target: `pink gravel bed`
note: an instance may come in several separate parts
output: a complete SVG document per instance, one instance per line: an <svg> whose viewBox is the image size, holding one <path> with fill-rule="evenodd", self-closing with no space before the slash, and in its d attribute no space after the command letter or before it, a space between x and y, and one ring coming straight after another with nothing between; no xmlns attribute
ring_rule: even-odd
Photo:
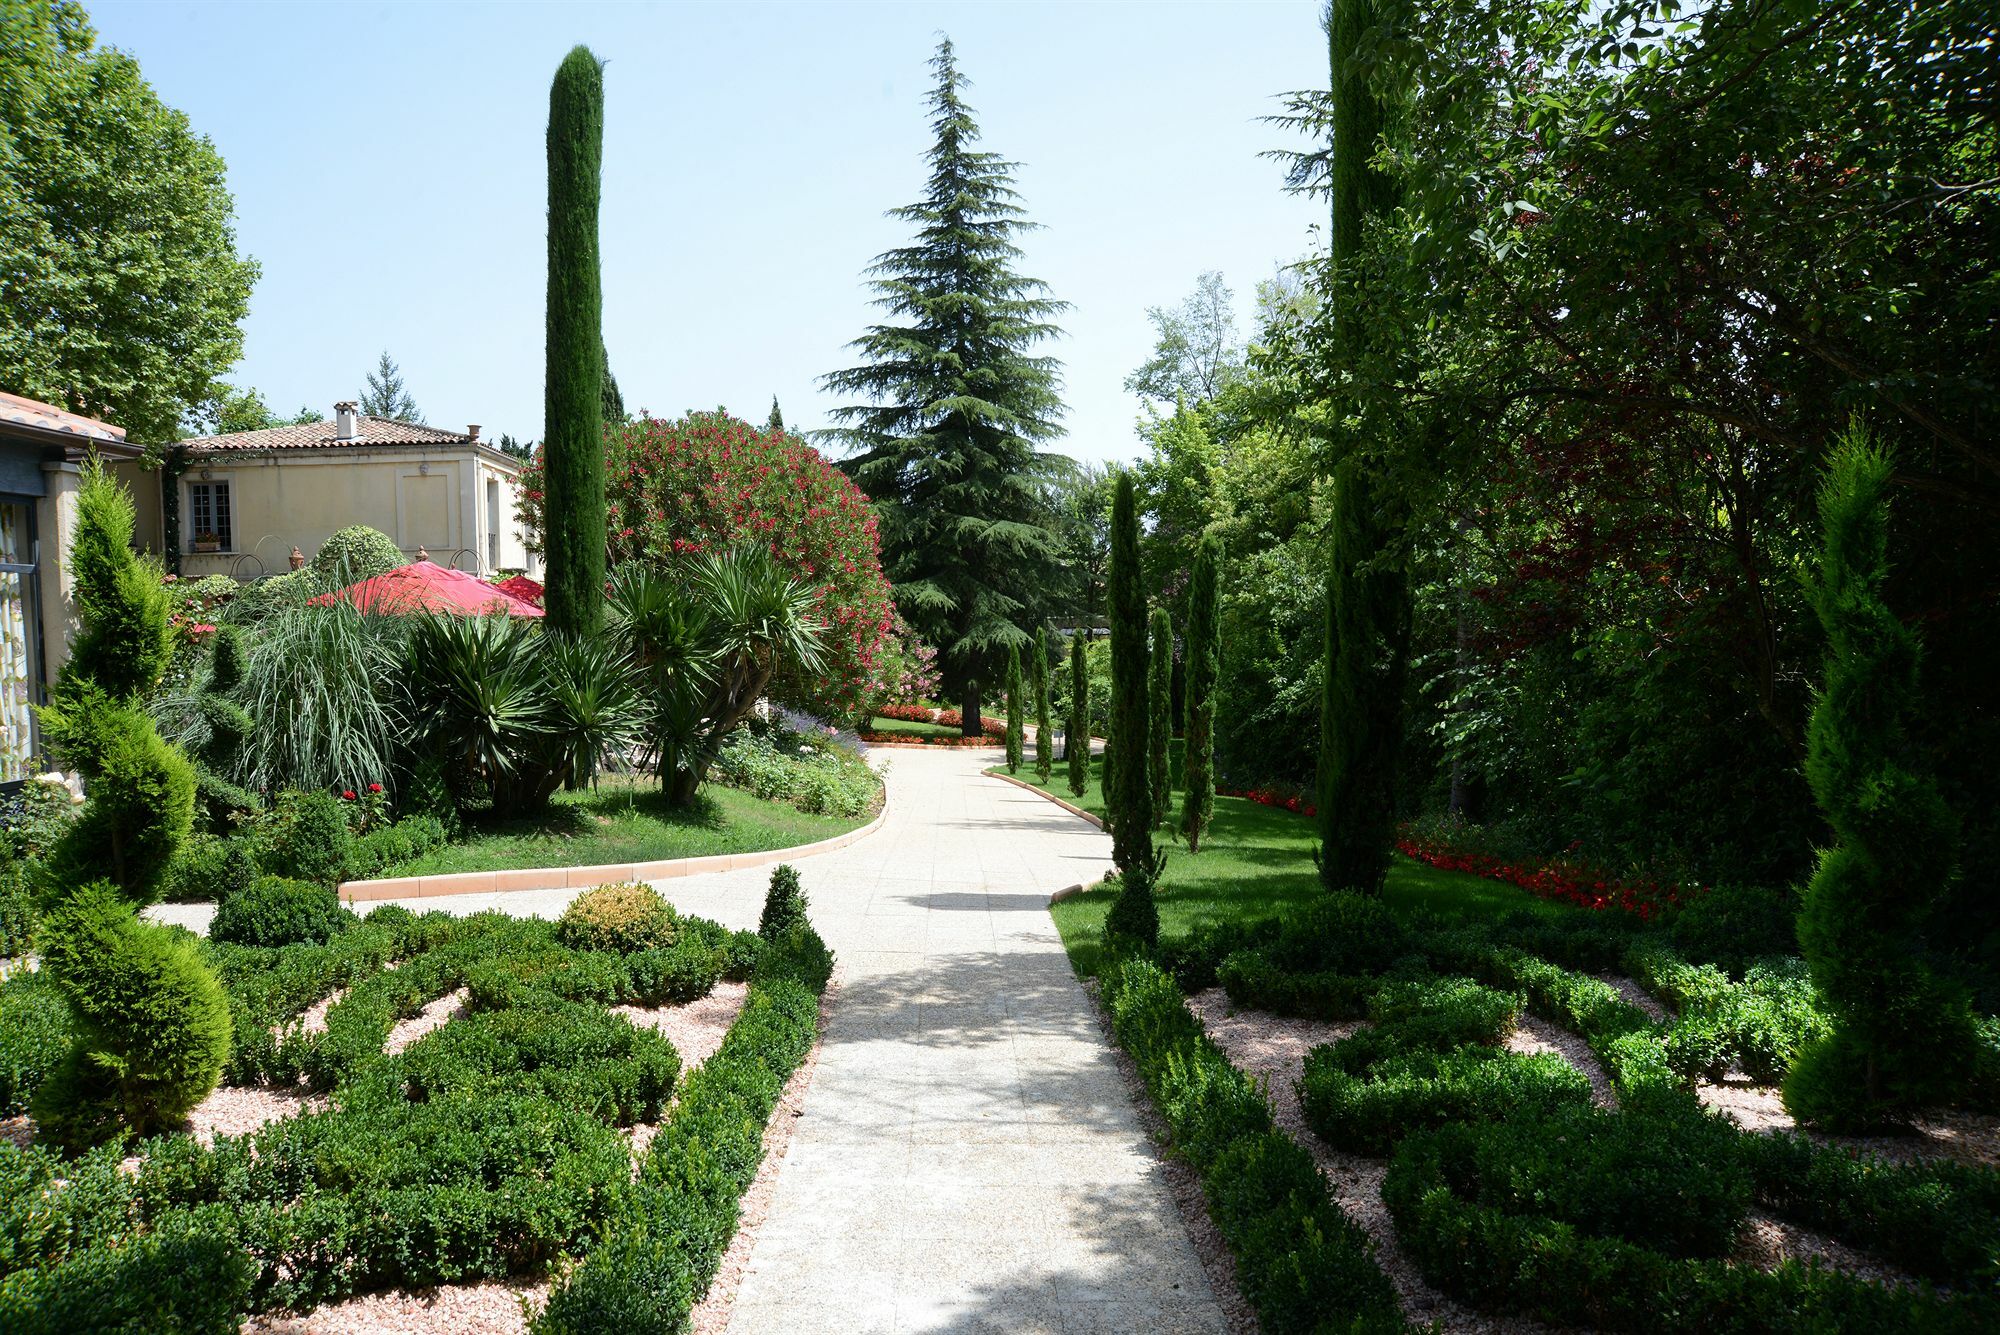
<svg viewBox="0 0 2000 1335"><path fill-rule="evenodd" d="M294 1030L308 1034L325 1032L327 1024L327 1015L330 1009L346 995L347 989L341 987L315 1003L294 1020L279 1028L286 1031Z"/></svg>
<svg viewBox="0 0 2000 1335"><path fill-rule="evenodd" d="M1376 1259L1395 1287L1411 1322L1465 1335L1498 1335L1547 1330L1542 1324L1524 1319L1492 1316L1464 1306L1432 1287L1401 1248L1380 1190L1387 1162L1334 1150L1308 1127L1296 1087L1305 1057L1313 1047L1338 1040L1366 1026L1361 1022L1314 1022L1257 1011L1232 1012L1225 991L1214 987L1189 998L1189 1007L1237 1067L1266 1082L1277 1126L1309 1151L1329 1181L1335 1203L1376 1242Z"/></svg>
<svg viewBox="0 0 2000 1335"><path fill-rule="evenodd" d="M1112 1056L1129 1101L1134 1107L1169 1194L1187 1232L1220 1309L1229 1335L1256 1335L1259 1325L1253 1309L1240 1290L1233 1255L1214 1223L1199 1175L1183 1159L1164 1152L1171 1140L1170 1132L1151 1100L1135 1062L1112 1034L1108 1015L1103 1006L1097 981L1091 978L1084 983L1096 1019Z"/></svg>
<svg viewBox="0 0 2000 1335"><path fill-rule="evenodd" d="M787 1081L764 1131L760 1166L740 1202L738 1228L706 1293L690 1312L690 1335L720 1335L728 1327L734 1301L746 1272L759 1227L768 1216L774 1199L778 1176L797 1121L803 1114L805 1098L817 1065L821 1042L842 984L837 969L820 999L816 1036L812 1047Z"/></svg>
<svg viewBox="0 0 2000 1335"><path fill-rule="evenodd" d="M1817 1142L1845 1147L1898 1163L1952 1160L1980 1167L2000 1167L2000 1116L1941 1108L1913 1117L1908 1135L1832 1136L1810 1130L1805 1133ZM1720 1112L1747 1131L1763 1134L1797 1130L1797 1124L1785 1109L1778 1088L1756 1085L1739 1073L1732 1073L1719 1082L1702 1082L1696 1090L1703 1105Z"/></svg>
<svg viewBox="0 0 2000 1335"><path fill-rule="evenodd" d="M0 1139L25 1150L35 1139L36 1129L30 1117L26 1113L0 1119Z"/></svg>
<svg viewBox="0 0 2000 1335"><path fill-rule="evenodd" d="M718 982L706 996L687 1004L650 1008L619 1006L611 1008L612 1013L624 1016L636 1025L654 1028L666 1036L680 1055L684 1070L692 1070L716 1051L745 1003L748 987L746 983Z"/></svg>
<svg viewBox="0 0 2000 1335"><path fill-rule="evenodd" d="M398 1022L391 1030L384 1044L383 1052L392 1055L400 1052L420 1038L465 1013L466 989L460 988L429 1003L417 1016Z"/></svg>
<svg viewBox="0 0 2000 1335"><path fill-rule="evenodd" d="M276 1120L323 1110L329 1105L325 1095L310 1094L302 1089L269 1086L219 1087L192 1110L189 1116L189 1130L202 1144L211 1144L218 1135L243 1135Z"/></svg>
<svg viewBox="0 0 2000 1335"><path fill-rule="evenodd" d="M1619 993L1623 1000L1644 1012L1655 1022L1669 1022L1673 1017L1668 1008L1631 977L1608 973L1595 975Z"/></svg>
<svg viewBox="0 0 2000 1335"><path fill-rule="evenodd" d="M321 1307L301 1316L272 1314L250 1318L242 1327L243 1335L518 1335L526 1330L523 1303L538 1307L547 1300L548 1281L507 1280L445 1286L424 1293L390 1292L365 1295Z"/></svg>
<svg viewBox="0 0 2000 1335"><path fill-rule="evenodd" d="M1788 1259L1803 1264L1815 1263L1869 1281L1908 1287L1916 1282L1907 1274L1837 1240L1755 1208L1748 1213L1730 1261L1770 1271Z"/></svg>

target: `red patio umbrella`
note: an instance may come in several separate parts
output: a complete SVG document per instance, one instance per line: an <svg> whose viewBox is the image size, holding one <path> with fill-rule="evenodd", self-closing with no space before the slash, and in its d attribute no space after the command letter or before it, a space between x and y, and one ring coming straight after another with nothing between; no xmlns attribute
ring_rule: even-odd
<svg viewBox="0 0 2000 1335"><path fill-rule="evenodd" d="M516 575L495 583L495 587L517 598L540 606L544 591L544 585L525 575Z"/></svg>
<svg viewBox="0 0 2000 1335"><path fill-rule="evenodd" d="M462 615L504 614L517 617L543 617L543 609L463 571L438 566L429 560L421 560L309 600L312 605L328 605L337 600L350 602L364 610L401 614L438 611Z"/></svg>

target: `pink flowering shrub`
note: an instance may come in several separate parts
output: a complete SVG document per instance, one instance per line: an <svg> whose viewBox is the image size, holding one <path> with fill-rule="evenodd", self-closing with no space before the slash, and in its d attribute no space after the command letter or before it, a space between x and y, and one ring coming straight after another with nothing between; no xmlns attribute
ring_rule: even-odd
<svg viewBox="0 0 2000 1335"><path fill-rule="evenodd" d="M613 562L638 558L660 558L753 542L766 546L785 571L816 590L818 619L826 626L827 654L823 672L808 680L791 665L782 665L770 691L779 700L824 717L853 718L866 708L895 618L888 582L881 571L877 521L871 505L850 480L800 438L711 410L670 421L646 417L606 427L605 456L609 556ZM531 534L541 533L544 472L539 456L523 473L520 517Z"/></svg>

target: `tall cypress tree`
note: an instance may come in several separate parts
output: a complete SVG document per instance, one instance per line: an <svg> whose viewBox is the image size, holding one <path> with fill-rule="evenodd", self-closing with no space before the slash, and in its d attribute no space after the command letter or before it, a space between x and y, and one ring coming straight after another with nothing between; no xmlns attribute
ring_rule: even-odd
<svg viewBox="0 0 2000 1335"><path fill-rule="evenodd" d="M599 239L603 102L602 67L587 47L576 46L561 63L552 84L547 142L549 204L544 435L546 572L544 602L551 628L582 636L596 635L602 625L606 551L606 509L603 470L606 375L602 333Z"/></svg>
<svg viewBox="0 0 2000 1335"><path fill-rule="evenodd" d="M1191 854L1197 851L1213 813L1214 785L1213 762L1217 687L1219 679L1220 627L1218 600L1220 550L1214 536L1204 536L1197 550L1189 594L1189 617L1185 651L1186 673L1184 780L1185 790L1180 823Z"/></svg>
<svg viewBox="0 0 2000 1335"><path fill-rule="evenodd" d="M1884 600L1890 460L1869 443L1857 424L1836 449L1819 501L1824 546L1812 600L1827 637L1826 679L1810 720L1806 774L1835 841L1822 852L1798 919L1798 939L1833 1025L1832 1033L1802 1050L1783 1085L1784 1103L1796 1115L1844 1132L1870 1129L1920 1106L1945 1102L1962 1086L1976 1049L1974 1022L1965 995L1924 965L1918 929L1953 873L1959 826L1934 783L1906 768L1906 728L1916 704L1921 643Z"/></svg>
<svg viewBox="0 0 2000 1335"><path fill-rule="evenodd" d="M1053 771L1054 747L1050 706L1049 660L1046 629L1038 624L1033 641L1033 664L1032 677L1037 729L1035 753L1037 777L1045 785L1050 781Z"/></svg>
<svg viewBox="0 0 2000 1335"><path fill-rule="evenodd" d="M1147 614L1139 552L1139 533L1132 475L1128 470L1119 474L1112 508L1108 592L1111 645L1111 714L1106 760L1105 801L1113 843L1113 860L1120 876L1120 892L1106 920L1107 935L1137 939L1149 946L1157 940L1157 913L1152 890L1156 869L1152 839L1153 818L1148 764L1149 732Z"/></svg>
<svg viewBox="0 0 2000 1335"><path fill-rule="evenodd" d="M1401 738L1410 620L1406 559L1397 496L1378 479L1366 440L1349 430L1337 444L1334 530L1326 597L1326 659L1319 766L1320 876L1326 888L1378 894L1386 876L1394 840L1396 758ZM1332 0L1327 18L1333 99L1332 219L1329 265L1338 280L1359 258L1366 221L1395 207L1396 184L1371 163L1387 115L1384 101L1372 86L1361 54L1378 19L1376 0ZM1369 331L1343 313L1332 329L1336 348L1358 349Z"/></svg>
<svg viewBox="0 0 2000 1335"><path fill-rule="evenodd" d="M1087 791L1090 774L1091 741L1088 698L1089 684L1085 636L1079 627L1072 631L1070 639L1070 707L1066 724L1066 755L1068 766L1068 786L1073 795L1080 796Z"/></svg>
<svg viewBox="0 0 2000 1335"><path fill-rule="evenodd" d="M1018 645L1009 645L1007 652L1006 685L1006 762L1009 773L1018 773L1023 760L1025 717L1025 698L1023 674Z"/></svg>
<svg viewBox="0 0 2000 1335"><path fill-rule="evenodd" d="M1038 448L1059 435L1059 364L1031 350L1058 331L1052 320L1066 305L1048 297L1045 284L1016 274L1017 234L1029 227L1012 186L1014 164L974 146L981 134L963 94L966 84L947 38L933 58L931 173L922 199L889 215L916 228L912 244L882 254L872 267L877 305L890 315L851 344L864 363L823 377L826 388L868 400L835 410L827 438L851 452L843 465L879 508L883 559L903 615L939 652L948 694L962 701L965 735L979 733L982 685L995 674L1001 653L1057 586L1061 546L1045 484L1064 470L1066 460Z"/></svg>
<svg viewBox="0 0 2000 1335"><path fill-rule="evenodd" d="M1170 776L1171 698L1173 652L1173 635L1170 615L1165 608L1155 608L1152 614L1148 698L1149 707L1147 768L1152 815L1155 828L1168 828L1171 819L1172 797Z"/></svg>

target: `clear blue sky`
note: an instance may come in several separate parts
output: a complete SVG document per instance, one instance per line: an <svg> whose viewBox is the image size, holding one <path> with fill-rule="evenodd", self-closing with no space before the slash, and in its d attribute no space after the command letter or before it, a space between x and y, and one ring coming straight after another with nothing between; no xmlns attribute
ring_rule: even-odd
<svg viewBox="0 0 2000 1335"><path fill-rule="evenodd" d="M246 358L234 377L285 412L357 394L380 349L390 349L430 422L540 437L547 85L562 54L581 41L608 62L603 225L606 342L628 406L665 414L719 405L761 421L775 392L793 427L820 427L833 404L815 386L871 317L861 269L907 235L883 211L916 199L925 175L927 63L940 30L954 39L988 147L1020 162L1017 184L1034 221L1022 267L1074 305L1055 351L1066 363L1067 451L1094 459L1132 456L1137 405L1121 381L1151 351L1147 306L1177 304L1204 269L1225 271L1247 329L1254 284L1305 252L1319 208L1282 192L1280 167L1257 153L1288 144L1284 131L1262 122L1280 93L1325 81L1317 0L1202 4L272 4L97 1L89 6L102 40L134 54L157 91L220 147L237 202L240 246L264 266L248 318Z"/></svg>

